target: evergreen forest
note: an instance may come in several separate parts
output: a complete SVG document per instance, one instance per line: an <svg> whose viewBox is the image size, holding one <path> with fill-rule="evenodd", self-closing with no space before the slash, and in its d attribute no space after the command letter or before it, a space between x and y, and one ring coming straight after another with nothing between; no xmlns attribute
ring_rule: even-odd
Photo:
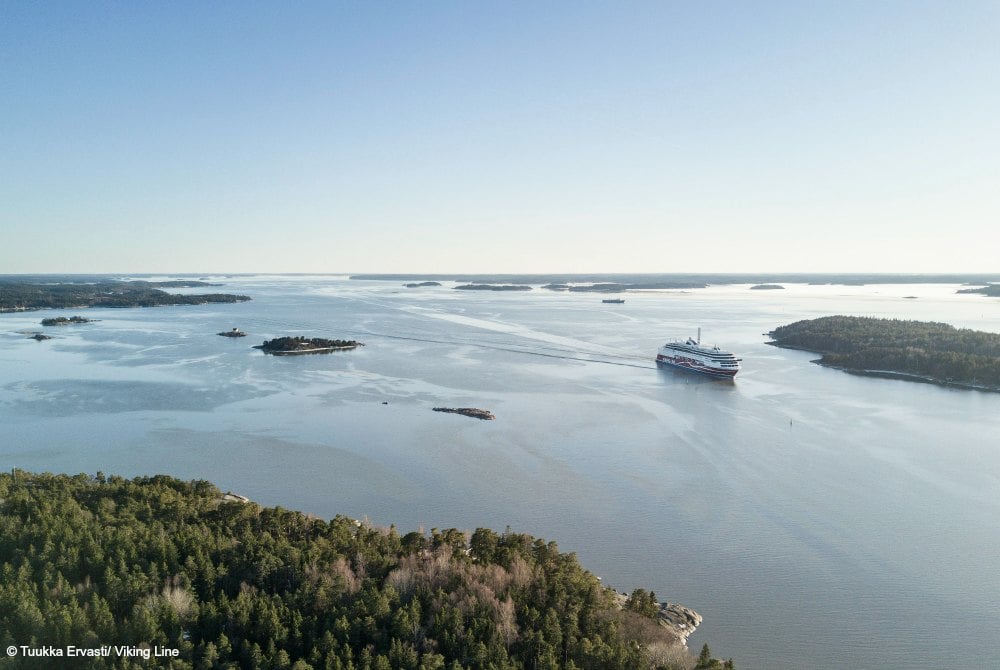
<svg viewBox="0 0 1000 670"><path fill-rule="evenodd" d="M574 554L560 552L556 544L522 534L478 529L470 534L454 529L401 533L340 516L328 521L281 508L267 508L222 492L207 481L184 482L165 476L135 478L52 475L14 471L0 476L0 647L133 645L177 649L178 657L142 659L114 656L79 659L0 656L0 668L130 668L319 670L618 669L734 667L712 658L706 646L695 659L655 620L656 596L639 588L625 600L580 566Z"/></svg>
<svg viewBox="0 0 1000 670"><path fill-rule="evenodd" d="M317 338L306 338L302 336L286 336L264 341L261 345L254 346L266 353L308 353L314 351L328 351L336 349L353 349L363 344L354 340L348 340Z"/></svg>
<svg viewBox="0 0 1000 670"><path fill-rule="evenodd" d="M1000 334L959 328L944 323L848 316L830 316L781 326L770 333L776 346L814 351L822 354L821 364L857 372L910 376L937 383L1000 390Z"/></svg>
<svg viewBox="0 0 1000 670"><path fill-rule="evenodd" d="M210 286L200 282L161 282L100 280L96 282L66 282L36 283L20 281L0 281L0 311L13 311L59 308L96 307L147 307L165 305L193 305L209 303L230 303L250 300L249 296L217 293L203 294L174 294L162 290L156 286L170 287Z"/></svg>

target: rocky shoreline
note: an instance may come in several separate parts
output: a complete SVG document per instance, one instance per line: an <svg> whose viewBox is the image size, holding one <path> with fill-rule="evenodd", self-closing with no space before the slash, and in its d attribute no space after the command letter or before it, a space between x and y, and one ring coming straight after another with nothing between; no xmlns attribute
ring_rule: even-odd
<svg viewBox="0 0 1000 670"><path fill-rule="evenodd" d="M688 639L702 623L703 617L695 611L680 604L668 603L663 603L657 617L660 624L670 630L678 639L681 645L686 647Z"/></svg>
<svg viewBox="0 0 1000 670"><path fill-rule="evenodd" d="M944 387L987 392L1000 392L1000 386L995 386L967 383L958 381L935 378L935 377L900 371L854 368L830 363L820 358L809 361L819 366L855 375L888 379L892 379L930 384ZM812 349L800 346L785 344L775 341L764 343L775 347L812 353L819 353ZM770 336L770 332L764 335Z"/></svg>
<svg viewBox="0 0 1000 670"><path fill-rule="evenodd" d="M694 610L680 604L665 602L659 604L659 610L656 615L657 622L675 637L678 645L686 648L688 639L702 623L703 617ZM615 591L615 596L618 602L618 607L624 610L629 595Z"/></svg>
<svg viewBox="0 0 1000 670"><path fill-rule="evenodd" d="M918 382L953 388L991 392L1000 392L1000 387L976 384L940 379L929 376L890 370L864 369L858 369L835 365L827 363L820 359L810 361L823 367L837 370L855 375Z"/></svg>

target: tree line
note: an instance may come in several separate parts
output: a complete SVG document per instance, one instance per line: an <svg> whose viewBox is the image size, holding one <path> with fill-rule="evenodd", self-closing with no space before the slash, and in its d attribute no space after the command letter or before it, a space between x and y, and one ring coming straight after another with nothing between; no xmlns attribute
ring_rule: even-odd
<svg viewBox="0 0 1000 670"><path fill-rule="evenodd" d="M81 307L143 307L165 305L192 305L210 303L230 303L250 300L250 296L218 293L202 294L174 294L155 288L153 283L138 281L131 282L113 281L102 281L94 283L54 283L0 282L0 311L5 311Z"/></svg>
<svg viewBox="0 0 1000 670"><path fill-rule="evenodd" d="M820 363L850 370L891 372L922 377L939 382L1000 389L1000 334L957 328L944 323L864 317L830 316L781 326L770 333L774 345L823 353Z"/></svg>
<svg viewBox="0 0 1000 670"><path fill-rule="evenodd" d="M719 667L705 649L699 660L673 646L667 630L655 622L653 594L637 591L623 608L616 594L578 564L574 554L560 552L556 544L522 534L480 528L470 534L454 529L401 534L394 528L377 528L342 516L326 521L296 512L230 500L208 481L183 482L166 476L133 478L14 473L0 475L0 650L11 645L156 645L180 650L179 658L90 658L72 667L129 669L143 667L300 670L633 669ZM1 668L66 667L65 660L17 657L0 658Z"/></svg>

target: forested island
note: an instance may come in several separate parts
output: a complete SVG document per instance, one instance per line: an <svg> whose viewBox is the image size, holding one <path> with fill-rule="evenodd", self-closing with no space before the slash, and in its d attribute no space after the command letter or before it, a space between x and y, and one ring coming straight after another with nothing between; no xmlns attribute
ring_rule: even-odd
<svg viewBox="0 0 1000 670"><path fill-rule="evenodd" d="M353 349L364 344L353 340L348 340L317 338L306 338L302 336L288 337L287 336L265 341L260 345L254 347L270 354L283 355L322 353L340 350L346 350Z"/></svg>
<svg viewBox="0 0 1000 670"><path fill-rule="evenodd" d="M41 326L60 326L82 324L90 323L94 320L78 316L68 317L44 318L41 322Z"/></svg>
<svg viewBox="0 0 1000 670"><path fill-rule="evenodd" d="M1000 391L1000 334L956 328L950 324L864 317L832 316L798 322L777 328L769 334L776 346L812 351L823 354L818 363L856 373L911 379L941 384L996 391Z"/></svg>
<svg viewBox="0 0 1000 670"><path fill-rule="evenodd" d="M101 307L147 307L165 305L194 305L210 303L230 303L250 300L250 296L214 293L208 294L173 294L162 290L156 286L209 286L203 282L186 281L180 282L161 282L100 280L92 283L63 282L43 283L34 283L15 281L0 281L0 311L19 311L58 308Z"/></svg>
<svg viewBox="0 0 1000 670"><path fill-rule="evenodd" d="M979 288L961 289L957 291L957 293L964 294L980 294L991 297L1000 297L1000 284L993 284Z"/></svg>
<svg viewBox="0 0 1000 670"><path fill-rule="evenodd" d="M706 644L697 660L681 646L669 627L659 624L661 608L653 593L637 588L627 599L617 594L578 564L574 554L560 552L556 544L522 534L480 528L471 534L454 529L399 534L394 527L378 528L340 515L329 521L280 508L264 508L203 481L184 482L165 476L135 478L36 474L14 471L0 475L0 647L96 648L109 645L177 650L177 658L149 657L36 658L9 654L2 660L5 668L174 669L407 670L523 669L669 670L734 667L712 658Z"/></svg>

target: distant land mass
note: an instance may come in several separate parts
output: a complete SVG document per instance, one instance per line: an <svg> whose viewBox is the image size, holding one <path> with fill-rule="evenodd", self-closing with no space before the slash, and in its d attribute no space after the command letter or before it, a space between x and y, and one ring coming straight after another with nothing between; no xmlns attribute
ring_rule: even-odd
<svg viewBox="0 0 1000 670"><path fill-rule="evenodd" d="M801 321L777 328L769 334L774 346L811 351L823 354L817 363L855 373L912 380L981 390L1000 391L1000 334L958 328L942 323L845 316L831 316Z"/></svg>
<svg viewBox="0 0 1000 670"><path fill-rule="evenodd" d="M946 283L977 285L1000 283L1000 274L950 273L918 274L880 273L615 273L487 274L383 274L365 273L349 275L352 280L375 280L403 282L436 281L449 281L478 284L523 284L540 285L603 284L644 285L654 285L658 288L665 284L670 288L688 288L706 285L750 284L780 284L787 283L857 285L874 284L913 284Z"/></svg>
<svg viewBox="0 0 1000 670"><path fill-rule="evenodd" d="M523 285L501 284L466 284L453 287L457 290L488 291L528 291L532 290L532 286Z"/></svg>
<svg viewBox="0 0 1000 670"><path fill-rule="evenodd" d="M429 287L441 286L441 283L436 281L421 281L423 282L407 283L403 285L408 288Z"/></svg>
<svg viewBox="0 0 1000 670"><path fill-rule="evenodd" d="M779 284L758 284L750 287L751 290L775 290L784 289L785 287Z"/></svg>
<svg viewBox="0 0 1000 670"><path fill-rule="evenodd" d="M956 292L958 293L965 294L980 294L992 297L1000 297L1000 284L994 284L979 288L961 289Z"/></svg>
<svg viewBox="0 0 1000 670"><path fill-rule="evenodd" d="M0 311L17 311L58 308L97 307L146 307L166 305L193 305L211 303L232 303L250 300L250 296L214 293L208 294L171 294L157 287L192 287L213 286L204 282L189 280L160 282L111 280L106 278L94 282L62 281L39 282L11 281L10 276L0 277Z"/></svg>

